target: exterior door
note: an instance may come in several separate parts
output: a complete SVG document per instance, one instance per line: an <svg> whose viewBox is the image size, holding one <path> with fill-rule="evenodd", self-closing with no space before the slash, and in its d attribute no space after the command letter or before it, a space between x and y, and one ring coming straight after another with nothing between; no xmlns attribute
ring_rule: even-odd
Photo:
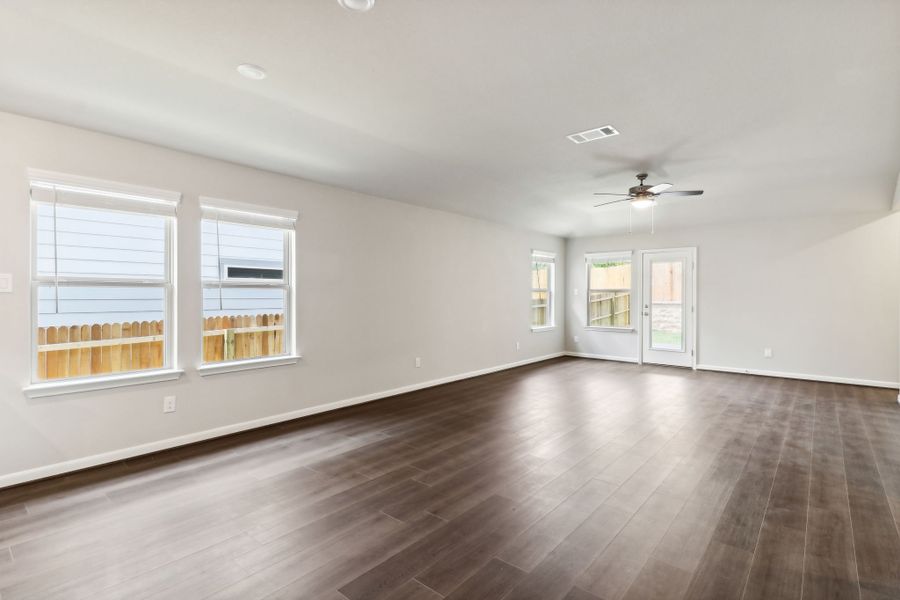
<svg viewBox="0 0 900 600"><path fill-rule="evenodd" d="M643 281L641 300L642 360L646 363L687 367L694 367L694 277L696 249L692 248L671 250L645 251L643 255L642 276Z"/></svg>

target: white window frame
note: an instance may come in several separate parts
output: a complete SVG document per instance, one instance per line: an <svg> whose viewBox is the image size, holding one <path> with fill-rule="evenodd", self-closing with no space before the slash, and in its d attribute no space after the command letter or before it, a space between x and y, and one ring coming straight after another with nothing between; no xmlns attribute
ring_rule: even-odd
<svg viewBox="0 0 900 600"><path fill-rule="evenodd" d="M585 329L598 331L621 332L634 332L635 328L633 315L635 294L635 284L634 251L614 251L590 252L585 254ZM630 292L631 304L629 308L629 326L603 326L591 325L590 318L591 292L620 292L622 291ZM595 289L590 287L590 276L591 264L599 260L624 260L627 259L631 265L631 287L627 289L615 289L611 288Z"/></svg>
<svg viewBox="0 0 900 600"><path fill-rule="evenodd" d="M177 223L177 208L182 196L177 192L28 168L30 216L29 260L30 266L30 384L23 389L27 397L34 398L178 379L183 372L177 365ZM56 380L38 380L38 289L47 285L60 287L69 286L150 287L164 289L163 340L164 355L162 368L101 375L89 375ZM136 280L120 278L40 276L37 269L37 207L39 203L55 203L59 193L83 196L83 201L64 201L66 206L81 206L150 214L160 214L166 218L166 260L163 280Z"/></svg>
<svg viewBox="0 0 900 600"><path fill-rule="evenodd" d="M549 264L548 288L531 288L531 299L533 296L534 292L547 292L548 297L547 304L547 312L549 319L549 324L539 326L531 325L531 332L549 331L556 327L555 318L555 298L556 254L551 252L532 250L531 255L531 260L529 264L529 277L533 282L533 276L532 272L534 263L538 263Z"/></svg>
<svg viewBox="0 0 900 600"><path fill-rule="evenodd" d="M201 323L205 321L203 314L203 290L249 287L283 289L285 296L285 303L283 332L285 353L275 356L204 363L202 354L204 329L200 330L200 352L197 369L202 376L276 366L296 364L301 357L297 352L295 328L296 302L295 279L295 224L298 217L298 211L266 207L254 204L209 197L200 197L202 214L199 226L201 238L203 220L217 220L224 222L271 227L284 230L284 254L283 276L281 280L269 279L225 279L220 266L219 281L204 281L201 276ZM198 255L198 259L202 262L202 257ZM237 260L235 266L241 261Z"/></svg>

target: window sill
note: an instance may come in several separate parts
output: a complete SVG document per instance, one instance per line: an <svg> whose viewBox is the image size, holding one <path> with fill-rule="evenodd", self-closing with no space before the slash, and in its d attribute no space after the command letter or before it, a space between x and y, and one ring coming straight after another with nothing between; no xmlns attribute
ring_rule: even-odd
<svg viewBox="0 0 900 600"><path fill-rule="evenodd" d="M556 329L556 325L548 325L550 326L532 327L531 326L531 330L533 333L551 331Z"/></svg>
<svg viewBox="0 0 900 600"><path fill-rule="evenodd" d="M179 369L166 369L117 375L37 383L25 387L23 391L28 398L37 398L82 392L116 388L135 385L176 380L185 372Z"/></svg>
<svg viewBox="0 0 900 600"><path fill-rule="evenodd" d="M637 330L633 327L606 327L590 326L586 326L585 329L591 331L611 332L626 333L632 333Z"/></svg>
<svg viewBox="0 0 900 600"><path fill-rule="evenodd" d="M258 359L254 359L234 361L204 365L198 367L197 370L200 375L204 376L263 368L296 364L302 356L296 355L287 355Z"/></svg>

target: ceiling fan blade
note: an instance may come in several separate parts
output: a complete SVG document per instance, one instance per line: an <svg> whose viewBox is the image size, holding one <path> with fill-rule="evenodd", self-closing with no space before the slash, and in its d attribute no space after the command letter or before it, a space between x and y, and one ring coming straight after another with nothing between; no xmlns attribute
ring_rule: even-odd
<svg viewBox="0 0 900 600"><path fill-rule="evenodd" d="M611 196L628 197L629 195L630 194L614 193L594 193L594 195L607 196Z"/></svg>
<svg viewBox="0 0 900 600"><path fill-rule="evenodd" d="M626 197L621 199L607 202L599 204L594 206L595 208L622 202L626 201L630 201L631 199L630 197Z"/></svg>
<svg viewBox="0 0 900 600"><path fill-rule="evenodd" d="M661 192L661 195L684 196L694 196L703 194L703 190L694 190L690 191L669 191Z"/></svg>
<svg viewBox="0 0 900 600"><path fill-rule="evenodd" d="M663 192L674 185L670 183L662 183L652 186L646 191L653 194L658 194Z"/></svg>

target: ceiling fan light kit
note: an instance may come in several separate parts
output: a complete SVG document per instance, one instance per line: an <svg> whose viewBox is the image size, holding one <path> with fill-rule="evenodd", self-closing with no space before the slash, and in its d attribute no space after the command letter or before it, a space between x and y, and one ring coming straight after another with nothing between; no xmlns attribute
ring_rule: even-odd
<svg viewBox="0 0 900 600"><path fill-rule="evenodd" d="M359 12L365 12L373 8L376 0L338 0L338 3L343 7L347 9Z"/></svg>
<svg viewBox="0 0 900 600"><path fill-rule="evenodd" d="M636 175L639 185L629 188L627 193L598 192L593 195L618 197L618 199L594 205L598 207L629 201L629 233L631 233L631 209L643 210L647 208L651 209L651 233L654 233L654 219L653 210L662 196L693 196L703 194L703 190L691 190L687 191L671 190L672 183L661 183L650 186L645 184L648 173L640 173Z"/></svg>
<svg viewBox="0 0 900 600"><path fill-rule="evenodd" d="M641 210L655 206L657 202L656 198L644 196L646 197L636 197L631 200L631 205L633 208Z"/></svg>

